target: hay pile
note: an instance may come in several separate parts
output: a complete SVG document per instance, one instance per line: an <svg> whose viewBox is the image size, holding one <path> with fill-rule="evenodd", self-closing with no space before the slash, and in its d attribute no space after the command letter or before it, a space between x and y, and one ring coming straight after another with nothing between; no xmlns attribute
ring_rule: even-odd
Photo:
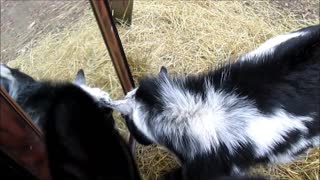
<svg viewBox="0 0 320 180"><path fill-rule="evenodd" d="M207 70L227 59L232 58L255 47L271 36L296 29L304 26L318 23L318 20L310 21L295 19L291 14L280 11L267 2L215 1L206 0L201 1L195 0L185 1L161 0L153 1L135 0L132 27L119 26L119 31L134 77L136 81L145 74L158 72L160 65L168 66L170 72L189 73L196 73ZM38 46L8 63L12 66L19 67L24 71L39 79L47 78L54 79L72 79L79 68L84 68L90 85L100 87L109 92L114 99L122 96L121 89L110 59L91 11L88 10L87 14L77 23L57 34L50 34L41 40ZM319 179L319 161L320 149L314 151L303 159L291 164L272 168L259 168L254 171L261 172L278 179ZM160 173L174 167L176 164L172 157L159 147L144 147L138 146L137 157L143 177L147 179L157 179ZM124 134L128 133L122 121L117 115L119 130Z"/></svg>

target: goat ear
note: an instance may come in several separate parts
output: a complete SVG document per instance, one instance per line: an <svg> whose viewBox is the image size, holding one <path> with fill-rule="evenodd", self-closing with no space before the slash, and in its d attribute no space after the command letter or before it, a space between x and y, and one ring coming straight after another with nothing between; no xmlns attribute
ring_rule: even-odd
<svg viewBox="0 0 320 180"><path fill-rule="evenodd" d="M77 73L76 77L75 78L74 83L78 85L85 85L86 83L86 81L83 69L80 69Z"/></svg>
<svg viewBox="0 0 320 180"><path fill-rule="evenodd" d="M162 66L161 66L159 74L160 75L167 77L168 75L168 71L166 67Z"/></svg>

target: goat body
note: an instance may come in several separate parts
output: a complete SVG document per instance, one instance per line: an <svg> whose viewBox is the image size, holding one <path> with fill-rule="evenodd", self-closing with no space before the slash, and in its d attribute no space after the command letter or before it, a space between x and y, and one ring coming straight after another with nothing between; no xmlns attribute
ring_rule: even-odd
<svg viewBox="0 0 320 180"><path fill-rule="evenodd" d="M10 68L2 63L0 66L1 83L9 93L32 119L44 132L50 170L53 179L61 180L66 179L70 180L74 179L81 180L137 180L141 179L137 168L128 146L114 127L114 120L112 116L112 110L108 108L102 108L99 104L98 98L103 96L104 99L108 98L107 94L97 89L91 88L84 85L84 76L83 71L79 71L75 83L63 82L38 81L16 69Z"/></svg>
<svg viewBox="0 0 320 180"><path fill-rule="evenodd" d="M178 175L181 179L210 179L224 175L241 175L243 171L258 163L276 164L290 162L308 149L319 145L320 136L320 25L303 28L297 31L277 36L267 41L255 50L239 57L238 61L224 65L212 71L196 75L181 76L177 75L169 75L163 67L159 75L146 77L141 80L139 86L128 94L124 99L108 102L107 105L119 111L125 116L130 131L140 143L145 144L156 143L165 147L176 155L181 162L182 166Z"/></svg>

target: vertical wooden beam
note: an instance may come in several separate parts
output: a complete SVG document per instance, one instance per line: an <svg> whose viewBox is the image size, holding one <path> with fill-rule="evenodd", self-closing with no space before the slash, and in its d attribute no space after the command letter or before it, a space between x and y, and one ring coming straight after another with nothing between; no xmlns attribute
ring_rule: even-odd
<svg viewBox="0 0 320 180"><path fill-rule="evenodd" d="M51 180L45 144L42 133L33 123L30 119L24 112L16 103L7 93L0 85L0 151L5 154L22 167L24 168L37 178L43 180Z"/></svg>
<svg viewBox="0 0 320 180"><path fill-rule="evenodd" d="M119 19L120 20L127 23L127 24L131 24L132 20L133 2L133 0L109 0L110 6L114 19L117 20Z"/></svg>
<svg viewBox="0 0 320 180"><path fill-rule="evenodd" d="M126 93L133 89L134 84L129 67L127 61L118 33L117 29L114 22L112 18L111 11L107 0L90 0L93 10L101 32L110 56L120 82L124 92Z"/></svg>
<svg viewBox="0 0 320 180"><path fill-rule="evenodd" d="M111 10L109 5L108 0L90 0L91 5L93 10L101 32L106 46L108 50L110 56L118 77L123 90L125 94L134 88L134 83L124 51L121 42L118 32L112 17ZM131 147L132 152L134 153L135 142L133 136L130 135L129 139L129 143Z"/></svg>

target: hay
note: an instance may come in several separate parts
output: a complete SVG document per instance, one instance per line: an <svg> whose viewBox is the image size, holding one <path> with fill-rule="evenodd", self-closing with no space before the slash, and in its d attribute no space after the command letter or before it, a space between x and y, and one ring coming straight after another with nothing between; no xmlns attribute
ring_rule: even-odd
<svg viewBox="0 0 320 180"><path fill-rule="evenodd" d="M310 21L295 19L292 14L279 11L266 1L261 2L219 1L200 1L196 0L184 1L163 0L153 1L135 0L132 26L128 28L119 26L119 31L134 77L136 81L144 75L150 73L156 73L161 65L167 66L170 72L187 73L196 73L207 70L227 59L232 58L255 47L272 36L308 25L317 24L318 18ZM109 92L114 99L122 96L121 89L110 59L92 13L89 12L77 23L57 34L50 34L41 40L37 46L8 64L19 68L24 71L39 79L72 79L78 69L83 68L87 76L89 85L98 86ZM319 179L319 148L306 157L291 164L270 168L259 168L255 170L260 173L264 173L274 178L287 179ZM169 170L177 164L172 157L159 147L146 147L138 146L137 153L138 162L144 179L157 179L160 173ZM116 113L117 124L122 135L127 135L127 131L123 122Z"/></svg>

